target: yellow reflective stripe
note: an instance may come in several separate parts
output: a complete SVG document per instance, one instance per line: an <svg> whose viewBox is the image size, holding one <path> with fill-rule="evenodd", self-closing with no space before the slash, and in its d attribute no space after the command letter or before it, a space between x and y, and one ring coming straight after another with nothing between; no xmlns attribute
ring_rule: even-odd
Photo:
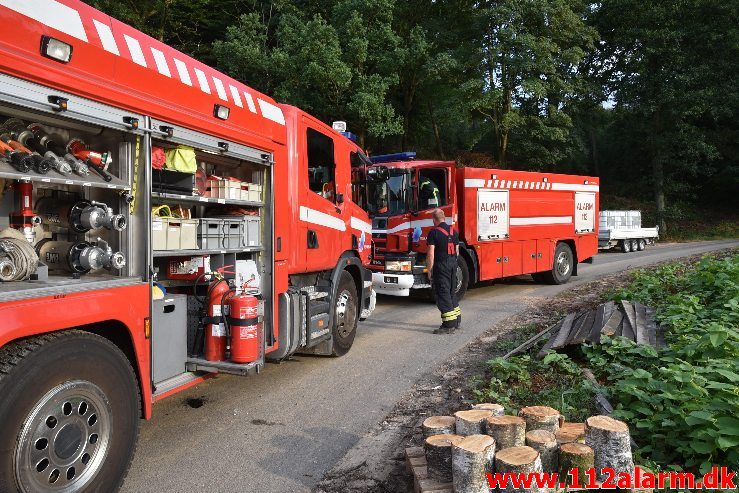
<svg viewBox="0 0 739 493"><path fill-rule="evenodd" d="M456 309L450 311L449 312L445 312L441 314L442 317L447 316L454 315L456 313Z"/></svg>

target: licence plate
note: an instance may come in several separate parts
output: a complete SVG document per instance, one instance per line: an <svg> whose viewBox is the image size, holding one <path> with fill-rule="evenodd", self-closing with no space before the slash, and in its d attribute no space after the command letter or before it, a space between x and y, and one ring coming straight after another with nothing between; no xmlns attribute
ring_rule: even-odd
<svg viewBox="0 0 739 493"><path fill-rule="evenodd" d="M384 282L388 284L397 284L398 282L398 278L394 277L385 276L384 278Z"/></svg>

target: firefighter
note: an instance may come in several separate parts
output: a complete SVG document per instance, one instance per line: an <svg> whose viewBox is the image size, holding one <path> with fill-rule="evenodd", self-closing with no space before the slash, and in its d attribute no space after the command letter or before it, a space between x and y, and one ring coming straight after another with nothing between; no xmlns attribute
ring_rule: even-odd
<svg viewBox="0 0 739 493"><path fill-rule="evenodd" d="M439 197L440 193L438 188L432 180L425 178L423 182L420 184L419 191L419 197L422 202L422 208L427 209L433 207L437 207L441 205L439 202Z"/></svg>
<svg viewBox="0 0 739 493"><path fill-rule="evenodd" d="M459 253L459 237L454 228L446 223L444 212L440 209L435 209L432 213L434 227L427 235L428 252L427 257L428 275L431 282L436 304L441 313L442 325L433 332L436 334L451 333L461 327L461 311L458 304L456 292L457 280L457 257Z"/></svg>

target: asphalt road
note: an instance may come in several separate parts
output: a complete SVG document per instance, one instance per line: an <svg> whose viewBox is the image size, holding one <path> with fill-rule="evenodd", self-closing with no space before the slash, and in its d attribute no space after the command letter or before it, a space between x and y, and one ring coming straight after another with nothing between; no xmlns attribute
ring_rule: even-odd
<svg viewBox="0 0 739 493"><path fill-rule="evenodd" d="M322 477L367 431L390 411L398 398L422 375L490 327L521 310L534 299L552 296L572 286L609 274L670 259L739 245L739 240L661 245L630 254L606 253L597 256L593 264L580 264L578 276L565 286L543 286L526 279L481 287L470 290L461 304L464 317L464 331L451 335L434 335L430 332L439 324L439 312L429 303L401 298L379 297L377 309L371 318L361 324L352 350L342 358L298 357L293 361L277 365L268 365L261 375L254 377L221 376L155 404L153 420L142 424L137 452L123 492L276 492L309 491Z"/></svg>

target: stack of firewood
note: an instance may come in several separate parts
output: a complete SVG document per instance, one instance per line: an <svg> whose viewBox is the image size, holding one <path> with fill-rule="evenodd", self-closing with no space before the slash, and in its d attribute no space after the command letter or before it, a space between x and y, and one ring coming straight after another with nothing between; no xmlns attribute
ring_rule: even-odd
<svg viewBox="0 0 739 493"><path fill-rule="evenodd" d="M592 416L583 423L567 423L559 411L550 407L536 406L522 408L517 416L504 414L504 408L496 404L476 404L472 409L459 411L452 416L432 416L423 421L424 446L406 449L407 464L414 477L415 492L456 493L490 493L487 473L514 473L559 472L561 482L573 482L567 473L575 467L580 471L580 485L589 484L584 471L595 468L598 481L605 479L598 473L604 468L612 468L616 474L623 472L633 473L634 469L629 430L626 424L607 416ZM509 483L505 491L509 492L529 490L516 489ZM530 491L540 491L534 483Z"/></svg>

